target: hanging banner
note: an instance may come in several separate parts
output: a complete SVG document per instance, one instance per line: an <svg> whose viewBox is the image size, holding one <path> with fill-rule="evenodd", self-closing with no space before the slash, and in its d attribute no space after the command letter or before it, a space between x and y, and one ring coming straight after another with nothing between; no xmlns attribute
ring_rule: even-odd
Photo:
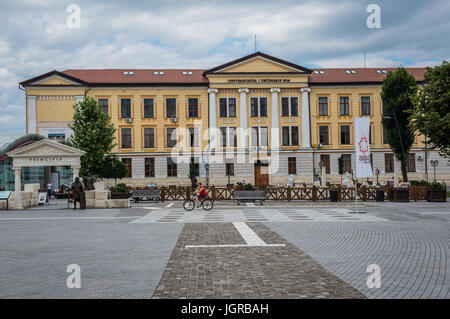
<svg viewBox="0 0 450 319"><path fill-rule="evenodd" d="M370 158L370 147L369 142L370 126L369 117L354 118L354 125L355 147L355 158L356 178L364 178L373 176Z"/></svg>

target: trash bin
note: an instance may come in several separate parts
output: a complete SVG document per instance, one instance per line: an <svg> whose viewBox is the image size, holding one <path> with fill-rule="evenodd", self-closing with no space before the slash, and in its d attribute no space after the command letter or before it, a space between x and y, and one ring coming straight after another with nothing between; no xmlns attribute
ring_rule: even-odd
<svg viewBox="0 0 450 319"><path fill-rule="evenodd" d="M383 202L384 200L384 191L381 189L377 189L376 192L376 201L379 202Z"/></svg>
<svg viewBox="0 0 450 319"><path fill-rule="evenodd" d="M82 210L86 209L86 199L85 192L82 192L80 195L80 210Z"/></svg>
<svg viewBox="0 0 450 319"><path fill-rule="evenodd" d="M330 195L330 201L333 202L337 202L338 200L338 191L336 190L331 190L329 191Z"/></svg>

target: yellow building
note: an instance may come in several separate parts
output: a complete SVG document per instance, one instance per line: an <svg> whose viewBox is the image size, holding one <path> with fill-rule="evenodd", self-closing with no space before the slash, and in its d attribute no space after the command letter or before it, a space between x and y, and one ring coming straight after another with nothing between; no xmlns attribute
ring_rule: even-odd
<svg viewBox="0 0 450 319"><path fill-rule="evenodd" d="M41 134L55 139L68 137L71 133L69 126L73 113L73 104L87 96L94 97L102 109L109 114L116 128L117 147L113 150L129 167L129 178L124 182L141 186L151 182L161 185L190 183L188 178L190 163L195 163L200 179L217 186L245 180L258 185L273 184L285 185L292 174L296 183L311 183L320 176L329 182L338 181L338 157L344 154L344 167L347 172L354 170L353 118L363 116L370 116L371 130L370 141L374 168L380 170L379 181L390 180L395 173L400 175L400 164L393 157L388 145L383 142L381 84L390 69L382 68L340 69L309 69L262 53L257 52L209 70L171 69L160 70L130 69L53 71L20 83L27 94L27 132ZM410 155L410 179L426 179L425 157L429 160L439 157L436 151L425 151L421 139L417 138ZM409 71L421 84L426 68L410 68ZM449 179L449 169L443 164L439 171L441 179Z"/></svg>

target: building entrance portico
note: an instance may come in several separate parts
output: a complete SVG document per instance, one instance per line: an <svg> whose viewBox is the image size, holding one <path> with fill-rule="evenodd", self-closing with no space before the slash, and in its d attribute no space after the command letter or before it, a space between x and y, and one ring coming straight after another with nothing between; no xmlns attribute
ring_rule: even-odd
<svg viewBox="0 0 450 319"><path fill-rule="evenodd" d="M73 178L78 177L80 168L80 157L85 154L85 152L49 139L46 139L39 141L14 150L7 153L7 155L13 159L13 168L15 176L15 195L14 197L15 209L24 209L21 195L21 175L23 167L37 167L68 166L72 168L73 172Z"/></svg>

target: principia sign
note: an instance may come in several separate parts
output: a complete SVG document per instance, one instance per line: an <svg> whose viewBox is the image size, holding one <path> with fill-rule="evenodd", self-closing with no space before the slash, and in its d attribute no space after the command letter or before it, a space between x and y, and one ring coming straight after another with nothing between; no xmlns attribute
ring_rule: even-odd
<svg viewBox="0 0 450 319"><path fill-rule="evenodd" d="M290 79L230 79L229 78L228 83L240 83L251 84L270 83L289 83L290 81Z"/></svg>

